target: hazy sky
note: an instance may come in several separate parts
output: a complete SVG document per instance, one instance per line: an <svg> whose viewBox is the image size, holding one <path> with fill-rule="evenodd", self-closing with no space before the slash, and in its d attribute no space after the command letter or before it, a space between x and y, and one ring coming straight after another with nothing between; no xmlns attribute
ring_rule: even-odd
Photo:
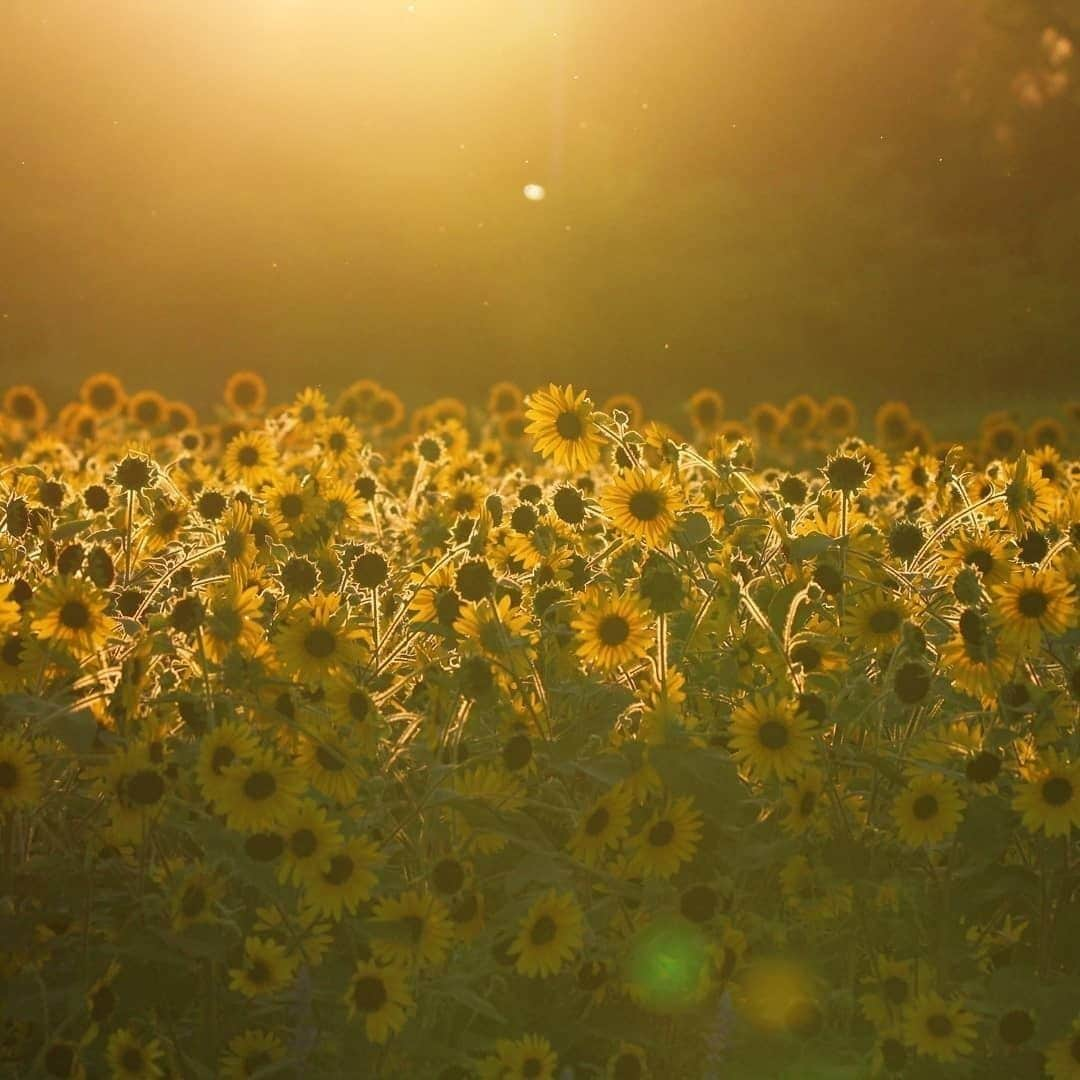
<svg viewBox="0 0 1080 1080"><path fill-rule="evenodd" d="M0 230L0 382L31 376L57 391L92 369L112 366L132 382L202 396L227 367L262 366L287 390L318 377L334 387L359 374L383 378L413 400L457 388L473 392L495 377L577 377L648 392L660 364L686 384L733 379L763 356L792 391L814 361L840 352L887 352L882 375L897 365L894 347L928 303L905 295L846 212L843 186L866 163L920 145L915 160L935 184L936 161L920 144L973 38L973 4L950 0L866 4L864 0L673 0L669 3L514 0L173 2L169 0L6 0L0 20ZM869 278L857 305L880 307L881 342L841 318L848 279ZM801 306L819 268L838 282ZM522 197L528 182L545 186L543 202ZM757 370L749 388L770 385Z"/></svg>

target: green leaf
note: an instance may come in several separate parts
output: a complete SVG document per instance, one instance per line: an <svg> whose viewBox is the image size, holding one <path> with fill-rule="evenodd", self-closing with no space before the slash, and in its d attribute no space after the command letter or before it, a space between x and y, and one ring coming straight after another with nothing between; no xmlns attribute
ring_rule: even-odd
<svg viewBox="0 0 1080 1080"><path fill-rule="evenodd" d="M82 519L78 520L68 521L57 526L52 533L52 538L54 541L61 542L78 535L93 524L93 519Z"/></svg>

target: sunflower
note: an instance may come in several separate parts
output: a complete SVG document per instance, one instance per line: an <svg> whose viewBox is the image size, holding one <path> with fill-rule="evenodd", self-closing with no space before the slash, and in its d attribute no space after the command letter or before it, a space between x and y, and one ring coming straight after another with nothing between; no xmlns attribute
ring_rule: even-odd
<svg viewBox="0 0 1080 1080"><path fill-rule="evenodd" d="M259 412L265 404L267 397L267 388L264 380L256 372L242 371L233 374L227 381L224 390L224 400L229 409L235 413L246 414Z"/></svg>
<svg viewBox="0 0 1080 1080"><path fill-rule="evenodd" d="M1024 825L1034 833L1042 828L1047 836L1068 836L1073 825L1080 829L1080 762L1072 763L1052 749L1046 749L1038 760L1024 768L1024 780L1014 797L1012 806L1022 815Z"/></svg>
<svg viewBox="0 0 1080 1080"><path fill-rule="evenodd" d="M602 509L618 528L651 547L660 547L667 541L675 522L675 517L684 504L682 491L663 473L645 469L634 469L612 480L601 493L600 500Z"/></svg>
<svg viewBox="0 0 1080 1080"><path fill-rule="evenodd" d="M842 623L843 631L855 647L876 651L891 649L899 642L902 627L907 615L907 609L901 598L874 586L859 595L845 613Z"/></svg>
<svg viewBox="0 0 1080 1080"><path fill-rule="evenodd" d="M305 798L299 802L295 809L281 819L280 828L285 842L283 859L279 869L279 880L283 883L290 881L298 885L316 879L328 869L331 858L340 849L342 842L339 823L328 818L326 810Z"/></svg>
<svg viewBox="0 0 1080 1080"><path fill-rule="evenodd" d="M820 414L821 422L826 432L835 438L841 438L850 434L854 431L857 425L857 411L855 405L849 398L837 395L827 398L822 405Z"/></svg>
<svg viewBox="0 0 1080 1080"><path fill-rule="evenodd" d="M227 1050L220 1060L218 1073L220 1080L245 1080L267 1069L285 1056L286 1047L276 1033L262 1029L248 1029L229 1040Z"/></svg>
<svg viewBox="0 0 1080 1080"><path fill-rule="evenodd" d="M927 774L912 778L894 803L892 812L901 841L910 846L938 843L955 830L961 819L964 802L953 782L938 774Z"/></svg>
<svg viewBox="0 0 1080 1080"><path fill-rule="evenodd" d="M713 434L717 430L723 419L724 407L724 400L722 395L716 390L709 388L702 388L692 395L686 406L692 423L696 431L705 436Z"/></svg>
<svg viewBox="0 0 1080 1080"><path fill-rule="evenodd" d="M193 925L213 923L216 919L215 904L225 896L226 884L221 875L198 863L170 881L169 901L172 914L172 928L179 933Z"/></svg>
<svg viewBox="0 0 1080 1080"><path fill-rule="evenodd" d="M247 760L235 762L224 769L225 782L217 803L221 812L226 815L229 828L251 833L259 832L276 825L295 810L304 785L302 779L293 767L287 765L271 751L259 748Z"/></svg>
<svg viewBox="0 0 1080 1080"><path fill-rule="evenodd" d="M599 460L602 443L598 426L593 418L592 404L584 390L576 395L572 385L564 388L550 384L547 390L540 390L528 396L526 416L530 422L526 428L526 433L533 437L535 451L552 460L555 466L573 471L586 471Z"/></svg>
<svg viewBox="0 0 1080 1080"><path fill-rule="evenodd" d="M947 1001L937 993L932 992L921 995L913 1002L905 1016L904 1028L907 1040L918 1052L931 1057L940 1062L951 1062L970 1052L974 1041L976 1020L975 1016L964 1008L962 999L954 998Z"/></svg>
<svg viewBox="0 0 1080 1080"><path fill-rule="evenodd" d="M288 540L313 529L321 518L325 505L309 484L293 473L276 479L262 490L261 496L265 503L269 521L275 533L280 539Z"/></svg>
<svg viewBox="0 0 1080 1080"><path fill-rule="evenodd" d="M299 957L290 954L285 947L272 940L250 936L245 939L243 960L240 967L229 969L229 987L249 998L272 994L284 989L292 983L299 963Z"/></svg>
<svg viewBox="0 0 1080 1080"><path fill-rule="evenodd" d="M494 602L488 598L466 604L453 627L461 639L459 647L463 652L478 651L494 657L504 656L512 666L517 666L514 661L527 659L526 647L531 636L528 615L522 608L514 608L510 596L503 596Z"/></svg>
<svg viewBox="0 0 1080 1080"><path fill-rule="evenodd" d="M528 1034L517 1040L500 1039L496 1041L496 1054L481 1063L481 1077L485 1080L555 1080L558 1058L549 1041L540 1035Z"/></svg>
<svg viewBox="0 0 1080 1080"><path fill-rule="evenodd" d="M1077 605L1070 582L1057 571L1050 569L1041 570L1023 569L1012 580L994 590L993 617L1001 628L1002 636L1023 652L1030 653L1038 649L1044 637L1061 635L1077 621Z"/></svg>
<svg viewBox="0 0 1080 1080"><path fill-rule="evenodd" d="M1067 1035L1048 1046L1045 1052L1045 1064L1046 1074L1053 1080L1080 1080L1080 1015L1073 1022L1070 1031Z"/></svg>
<svg viewBox="0 0 1080 1080"><path fill-rule="evenodd" d="M165 1075L159 1061L163 1055L162 1047L156 1039L142 1040L129 1028L121 1028L114 1032L108 1040L105 1056L114 1080L157 1080Z"/></svg>
<svg viewBox="0 0 1080 1080"><path fill-rule="evenodd" d="M645 877L670 878L678 871L681 865L693 858L700 840L703 822L703 815L694 808L691 795L671 800L661 809L653 813L633 840L634 851L631 863Z"/></svg>
<svg viewBox="0 0 1080 1080"><path fill-rule="evenodd" d="M824 776L820 769L808 768L796 776L785 788L783 799L788 811L780 821L781 828L793 835L801 835L821 820L820 808L822 804L821 798L824 788Z"/></svg>
<svg viewBox="0 0 1080 1080"><path fill-rule="evenodd" d="M511 382L501 381L491 387L488 394L488 411L497 417L515 413L521 409L524 398L522 391L517 385Z"/></svg>
<svg viewBox="0 0 1080 1080"><path fill-rule="evenodd" d="M1005 525L1016 535L1022 535L1029 530L1042 530L1051 522L1058 500L1058 495L1052 483L1028 465L1027 455L1022 452L1015 463L1002 465L1000 481L1004 483L1004 500L991 506L1001 523Z"/></svg>
<svg viewBox="0 0 1080 1080"><path fill-rule="evenodd" d="M39 764L33 752L31 745L13 734L0 735L0 811L5 813L21 808L32 808L40 802L42 791Z"/></svg>
<svg viewBox="0 0 1080 1080"><path fill-rule="evenodd" d="M876 412L874 423L878 441L885 445L894 447L905 442L909 435L913 422L909 407L904 402L885 402Z"/></svg>
<svg viewBox="0 0 1080 1080"><path fill-rule="evenodd" d="M582 816L567 845L571 853L587 865L593 865L603 857L608 848L616 848L626 836L629 830L630 814L630 795L621 785L599 796Z"/></svg>
<svg viewBox="0 0 1080 1080"><path fill-rule="evenodd" d="M325 702L332 720L348 731L350 743L359 747L361 754L369 756L373 753L379 736L381 717L379 708L368 689L357 679L346 675L330 682L325 688Z"/></svg>
<svg viewBox="0 0 1080 1080"><path fill-rule="evenodd" d="M216 523L216 528L224 556L236 576L245 575L256 559L257 547L253 532L254 522L250 510L240 501L225 509L218 508L224 498L211 491L215 499L216 514L211 517ZM205 517L211 508L204 506L206 500L201 497L196 507Z"/></svg>
<svg viewBox="0 0 1080 1080"><path fill-rule="evenodd" d="M892 1031L901 1018L902 1010L910 1004L916 992L916 962L909 960L894 960L887 956L879 954L875 957L873 972L860 980L866 991L857 997L862 1013L879 1031ZM922 972L922 979L926 982L926 973Z"/></svg>
<svg viewBox="0 0 1080 1080"><path fill-rule="evenodd" d="M448 910L442 900L435 896L415 890L411 890L396 897L386 897L376 904L371 922L393 930L394 936L378 937L379 930L373 930L372 950L378 959L387 963L396 963L405 968L425 966L440 967L444 963L454 936L453 928Z"/></svg>
<svg viewBox="0 0 1080 1080"><path fill-rule="evenodd" d="M342 464L356 459L363 444L362 434L349 419L343 416L329 418L318 428L317 437L323 452L331 463Z"/></svg>
<svg viewBox="0 0 1080 1080"><path fill-rule="evenodd" d="M80 401L98 417L110 417L121 411L125 403L125 393L121 381L110 373L102 372L90 376L83 382L79 392Z"/></svg>
<svg viewBox="0 0 1080 1080"><path fill-rule="evenodd" d="M355 799L365 774L358 760L363 757L366 734L347 725L337 729L327 721L321 721L302 735L296 755L296 764L314 788L329 798L343 805Z"/></svg>
<svg viewBox="0 0 1080 1080"><path fill-rule="evenodd" d="M372 871L381 863L378 847L359 836L346 841L332 856L328 865L317 876L305 881L303 887L306 901L316 914L340 920L345 912L355 913L359 904L369 899L378 876Z"/></svg>
<svg viewBox="0 0 1080 1080"><path fill-rule="evenodd" d="M278 451L269 435L260 431L241 432L229 443L223 458L223 466L226 477L230 482L240 484L253 491L273 477L278 461Z"/></svg>
<svg viewBox="0 0 1080 1080"><path fill-rule="evenodd" d="M733 710L728 744L736 761L747 763L754 773L763 779L775 774L781 781L794 777L809 763L813 751L812 734L814 723L807 713L798 711L796 702L773 694L758 694Z"/></svg>
<svg viewBox="0 0 1080 1080"><path fill-rule="evenodd" d="M391 1034L398 1032L404 1027L408 1013L412 1011L415 1003L408 986L408 977L406 971L394 965L383 965L362 961L357 963L344 997L349 1019L362 1018L367 1039L373 1043L384 1044Z"/></svg>
<svg viewBox="0 0 1080 1080"><path fill-rule="evenodd" d="M115 626L114 619L104 614L108 601L92 584L84 579L60 575L45 582L35 592L32 609L34 614L32 629L44 641L57 642L76 656L86 656L104 648Z"/></svg>
<svg viewBox="0 0 1080 1080"><path fill-rule="evenodd" d="M561 893L553 889L541 896L532 906L522 922L509 950L516 958L516 969L520 974L531 977L545 977L558 973L583 943L583 915L578 903L570 893Z"/></svg>
<svg viewBox="0 0 1080 1080"><path fill-rule="evenodd" d="M42 398L33 387L25 385L17 385L6 390L2 399L2 408L7 415L31 428L41 427L48 418L48 411Z"/></svg>
<svg viewBox="0 0 1080 1080"><path fill-rule="evenodd" d="M242 655L256 655L263 647L263 629L258 620L262 610L259 589L255 587L242 589L234 584L218 587L210 592L210 603L203 631L203 644L209 659L221 662L234 650Z"/></svg>
<svg viewBox="0 0 1080 1080"><path fill-rule="evenodd" d="M196 778L206 799L212 803L218 803L226 796L230 785L225 773L228 767L239 761L250 761L259 745L249 723L236 719L223 722L205 735L200 741L196 769Z"/></svg>
<svg viewBox="0 0 1080 1080"><path fill-rule="evenodd" d="M163 424L168 406L167 400L159 393L151 390L144 390L134 394L126 401L125 410L129 418L136 424L145 429L154 429Z"/></svg>
<svg viewBox="0 0 1080 1080"><path fill-rule="evenodd" d="M596 589L586 596L579 615L570 624L580 639L576 654L581 660L607 673L645 657L652 642L652 636L649 629L650 615L646 602L630 593L611 597Z"/></svg>
<svg viewBox="0 0 1080 1080"><path fill-rule="evenodd" d="M311 685L323 685L344 670L356 665L362 656L361 633L348 625L349 610L342 605L340 595L333 593L326 595L317 595L300 603L290 614L286 623L278 631L276 645L284 667L304 682Z"/></svg>
<svg viewBox="0 0 1080 1080"><path fill-rule="evenodd" d="M989 589L1008 581L1012 571L1012 563L1006 551L1004 539L999 535L986 532L981 534L969 533L958 534L941 548L941 557L944 568L954 573L969 567L978 572L985 587Z"/></svg>

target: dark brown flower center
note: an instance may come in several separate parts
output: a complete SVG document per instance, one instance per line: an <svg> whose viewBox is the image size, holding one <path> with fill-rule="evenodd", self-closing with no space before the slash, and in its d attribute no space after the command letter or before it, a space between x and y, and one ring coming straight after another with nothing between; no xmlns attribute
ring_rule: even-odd
<svg viewBox="0 0 1080 1080"><path fill-rule="evenodd" d="M67 602L61 607L59 615L60 621L67 629L77 631L85 629L90 621L90 612L86 604L78 600L72 600Z"/></svg>
<svg viewBox="0 0 1080 1080"><path fill-rule="evenodd" d="M628 500L627 508L630 515L638 521L645 522L654 521L664 510L664 500L658 492L650 490L640 490L633 493Z"/></svg>
<svg viewBox="0 0 1080 1080"><path fill-rule="evenodd" d="M1025 589L1019 595L1017 601L1017 609L1025 618L1038 619L1045 614L1049 606L1049 601L1045 593L1038 589Z"/></svg>
<svg viewBox="0 0 1080 1080"><path fill-rule="evenodd" d="M556 937L557 925L549 915L542 915L533 925L530 932L530 940L534 945L541 946L550 943Z"/></svg>
<svg viewBox="0 0 1080 1080"><path fill-rule="evenodd" d="M610 647L616 647L624 643L630 635L630 624L623 616L615 614L608 614L601 619L598 626L598 636L603 644Z"/></svg>
<svg viewBox="0 0 1080 1080"><path fill-rule="evenodd" d="M943 1014L934 1014L927 1018L926 1024L927 1030L934 1036L938 1038L946 1038L953 1033L954 1027L952 1022L948 1017Z"/></svg>
<svg viewBox="0 0 1080 1080"><path fill-rule="evenodd" d="M327 884L338 886L345 884L351 877L354 870L354 862L348 855L339 854L334 856L331 860L329 869L322 875Z"/></svg>
<svg viewBox="0 0 1080 1080"><path fill-rule="evenodd" d="M253 801L264 801L272 797L277 789L277 782L273 775L264 770L251 773L244 782L243 789L245 796Z"/></svg>
<svg viewBox="0 0 1080 1080"><path fill-rule="evenodd" d="M922 794L915 799L912 805L912 813L917 820L926 821L936 816L939 810L939 804L937 798L931 794Z"/></svg>
<svg viewBox="0 0 1080 1080"><path fill-rule="evenodd" d="M304 649L312 657L316 659L325 659L332 655L336 648L336 638L331 631L323 627L314 627L306 636L304 640Z"/></svg>
<svg viewBox="0 0 1080 1080"><path fill-rule="evenodd" d="M1045 802L1054 807L1064 806L1070 801L1073 795L1073 786L1066 777L1056 776L1045 781L1042 786L1042 795Z"/></svg>
<svg viewBox="0 0 1080 1080"><path fill-rule="evenodd" d="M580 439L584 432L584 426L580 417L576 412L562 412L555 421L555 428L560 437L569 441L574 441Z"/></svg>
<svg viewBox="0 0 1080 1080"><path fill-rule="evenodd" d="M761 745L769 750L780 750L789 743L789 733L785 724L775 719L769 719L760 725L758 732L758 738Z"/></svg>
<svg viewBox="0 0 1080 1080"><path fill-rule="evenodd" d="M648 834L648 840L649 844L655 847L665 847L671 842L675 834L675 828L671 820L663 819L652 826Z"/></svg>
<svg viewBox="0 0 1080 1080"><path fill-rule="evenodd" d="M901 620L898 613L892 608L881 608L874 611L870 616L868 621L870 629L876 634L883 635L893 633L900 625Z"/></svg>
<svg viewBox="0 0 1080 1080"><path fill-rule="evenodd" d="M385 985L382 979L374 975L366 975L355 979L353 986L353 1002L359 1011L369 1013L378 1011L389 1000Z"/></svg>
<svg viewBox="0 0 1080 1080"><path fill-rule="evenodd" d="M318 844L316 834L310 828L301 828L294 833L290 839L290 849L295 856L301 859L309 857L316 851Z"/></svg>

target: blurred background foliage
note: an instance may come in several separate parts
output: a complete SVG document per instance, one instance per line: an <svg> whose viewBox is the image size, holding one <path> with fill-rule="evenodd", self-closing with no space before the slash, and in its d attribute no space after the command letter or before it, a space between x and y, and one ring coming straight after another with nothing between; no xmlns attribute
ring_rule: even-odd
<svg viewBox="0 0 1080 1080"><path fill-rule="evenodd" d="M975 411L1009 406L1029 417L1080 391L1080 6L1073 0L667 0L663 3L569 0L237 0L226 5L195 0L6 0L0 15L5 60L0 66L0 385L28 379L57 399L98 368L203 404L217 397L226 372L249 365L265 373L276 397L316 381L332 392L362 375L383 380L412 404L446 393L477 396L494 379L514 378L527 388L550 379L638 393L662 416L702 384L722 389L734 413L763 398L848 392L863 406L904 396L933 424L957 422ZM525 183L545 186L543 202L523 198Z"/></svg>

